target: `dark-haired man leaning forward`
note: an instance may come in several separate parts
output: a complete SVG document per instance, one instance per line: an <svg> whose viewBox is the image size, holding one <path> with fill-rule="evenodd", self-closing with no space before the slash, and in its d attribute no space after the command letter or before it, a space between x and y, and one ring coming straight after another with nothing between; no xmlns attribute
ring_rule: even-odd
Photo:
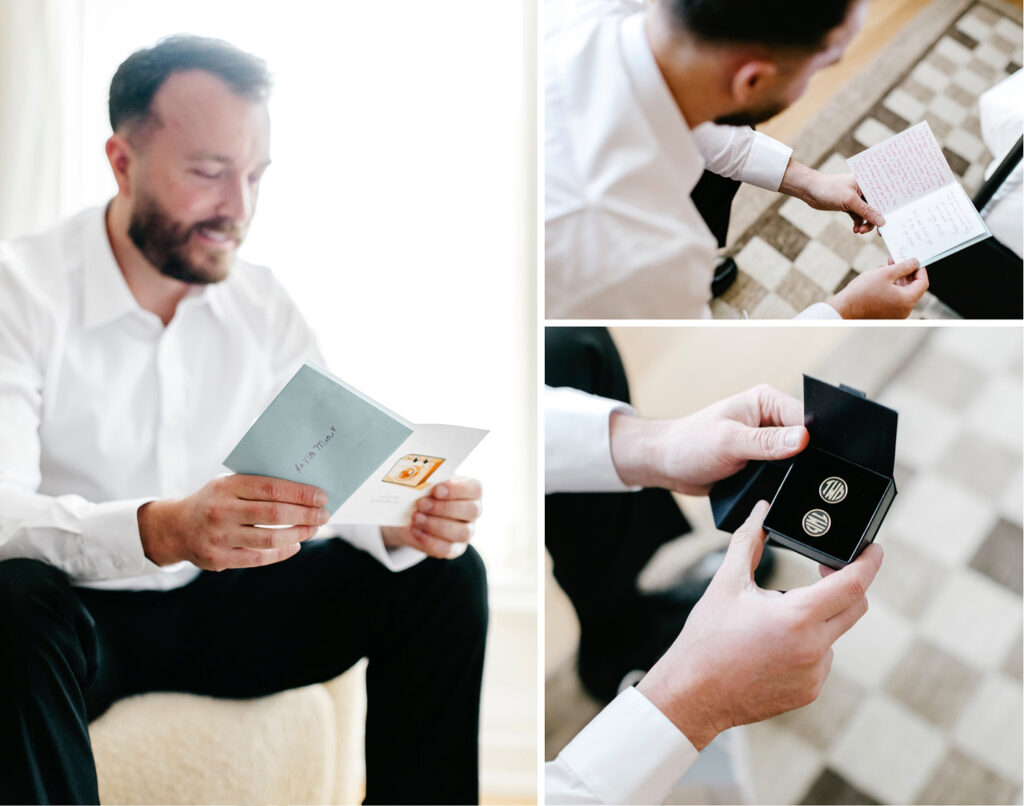
<svg viewBox="0 0 1024 806"><path fill-rule="evenodd" d="M709 316L716 245L724 245L732 196L727 180L739 180L798 197L816 209L848 212L861 235L885 222L863 199L851 174L828 175L793 161L791 148L748 128L784 110L802 94L814 72L838 60L862 23L867 0L656 0L548 0L546 7L545 187L546 316L551 319L658 318L700 318ZM905 318L927 288L927 273L912 260L864 272L836 294L801 313L805 318Z"/></svg>
<svg viewBox="0 0 1024 806"><path fill-rule="evenodd" d="M84 211L49 232L0 245L0 737L0 802L96 803L99 795L87 724L119 697L150 690L179 690L225 697L253 697L332 678L367 656L366 802L401 803L468 803L477 799L477 743L480 685L487 617L485 571L472 547L453 560L480 513L480 483L453 479L432 489L407 528L328 525L324 493L308 485L241 475L219 476L222 460L261 408L304 360L321 358L314 337L291 300L268 271L235 258L254 210L261 176L269 161L268 76L263 62L222 42L178 36L131 56L114 75L110 98L112 134L105 148L119 190L107 207ZM335 539L306 542L323 526Z"/></svg>

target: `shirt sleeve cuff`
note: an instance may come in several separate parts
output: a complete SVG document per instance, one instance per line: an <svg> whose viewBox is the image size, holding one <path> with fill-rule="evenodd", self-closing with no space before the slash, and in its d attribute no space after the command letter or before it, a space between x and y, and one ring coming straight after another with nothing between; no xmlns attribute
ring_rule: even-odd
<svg viewBox="0 0 1024 806"><path fill-rule="evenodd" d="M772 191L778 191L793 153L792 148L760 132L755 131L749 154L741 176L742 181Z"/></svg>
<svg viewBox="0 0 1024 806"><path fill-rule="evenodd" d="M568 387L557 388L545 387L545 487L547 493L564 492L623 492L641 489L625 485L616 471L611 454L609 419L613 412L635 413L632 407L622 402L601 397Z"/></svg>
<svg viewBox="0 0 1024 806"><path fill-rule="evenodd" d="M662 803L674 786L697 759L699 753L673 723L634 687L625 690L601 712L561 751L560 758L604 804L643 804Z"/></svg>
<svg viewBox="0 0 1024 806"><path fill-rule="evenodd" d="M337 535L351 543L355 547L368 553L393 572L399 572L411 567L425 558L426 554L412 547L404 546L391 548L384 544L380 527L373 525L344 525L337 528Z"/></svg>
<svg viewBox="0 0 1024 806"><path fill-rule="evenodd" d="M838 320L842 318L836 309L827 303L819 302L810 306L798 314L795 319L821 320Z"/></svg>
<svg viewBox="0 0 1024 806"><path fill-rule="evenodd" d="M86 578L101 580L136 576L163 570L144 556L138 522L138 509L155 498L137 499L121 500L90 505L88 512L82 516L80 528L83 546L88 547L87 553L89 568Z"/></svg>

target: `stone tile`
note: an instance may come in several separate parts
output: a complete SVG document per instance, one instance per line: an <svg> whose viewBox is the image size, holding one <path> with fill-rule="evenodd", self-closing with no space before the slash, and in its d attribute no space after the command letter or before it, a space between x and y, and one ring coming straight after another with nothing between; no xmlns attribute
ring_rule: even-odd
<svg viewBox="0 0 1024 806"><path fill-rule="evenodd" d="M751 747L757 751L750 753L750 778L756 784L753 802L775 804L797 803L808 790L818 776L822 764L820 751L797 735L780 727L774 719L740 728Z"/></svg>
<svg viewBox="0 0 1024 806"><path fill-rule="evenodd" d="M993 27L1001 19L1006 19L993 9L985 6L981 4L977 4L970 13L971 16L983 23L989 28Z"/></svg>
<svg viewBox="0 0 1024 806"><path fill-rule="evenodd" d="M910 803L933 775L945 753L945 746L940 732L907 708L883 696L873 695L866 700L826 755L827 763L862 792L881 801L889 803Z"/></svg>
<svg viewBox="0 0 1024 806"><path fill-rule="evenodd" d="M1020 526L1000 519L995 525L971 561L970 567L1002 585L1019 596L1022 594L1022 578L1024 578L1024 534Z"/></svg>
<svg viewBox="0 0 1024 806"><path fill-rule="evenodd" d="M916 122L922 118L926 109L926 105L911 95L901 87L897 87L887 96L883 103L885 107L908 122Z"/></svg>
<svg viewBox="0 0 1024 806"><path fill-rule="evenodd" d="M864 150L864 145L857 141L852 132L849 131L844 133L834 147L834 151L846 159L857 154Z"/></svg>
<svg viewBox="0 0 1024 806"><path fill-rule="evenodd" d="M948 77L956 68L957 64L940 53L933 50L931 54L926 57L925 61L932 67Z"/></svg>
<svg viewBox="0 0 1024 806"><path fill-rule="evenodd" d="M1008 480L1004 491L999 500L998 506L999 514L1006 520L1019 526L1022 524L1024 509L1024 478L1019 470L1016 475Z"/></svg>
<svg viewBox="0 0 1024 806"><path fill-rule="evenodd" d="M794 262L793 266L824 289L832 289L844 278L849 269L849 264L822 244L816 241L810 241Z"/></svg>
<svg viewBox="0 0 1024 806"><path fill-rule="evenodd" d="M890 130L897 132L902 131L908 127L911 121L894 112L882 104L878 104L871 111L871 117L878 121Z"/></svg>
<svg viewBox="0 0 1024 806"><path fill-rule="evenodd" d="M995 71L1003 72L1009 60L1006 53L995 47L986 44L985 46L977 48L974 52L975 58L988 65Z"/></svg>
<svg viewBox="0 0 1024 806"><path fill-rule="evenodd" d="M853 267L861 272L867 271L887 264L888 254L880 237L876 235L871 235L866 243L862 240L862 246L852 263Z"/></svg>
<svg viewBox="0 0 1024 806"><path fill-rule="evenodd" d="M903 82L902 87L909 95L917 100L926 106L934 96L934 92L917 81L911 76Z"/></svg>
<svg viewBox="0 0 1024 806"><path fill-rule="evenodd" d="M918 639L913 643L885 682L884 690L936 726L947 730L953 725L965 704L976 689L981 677L981 673L927 641Z"/></svg>
<svg viewBox="0 0 1024 806"><path fill-rule="evenodd" d="M967 413L969 427L973 432L987 436L1010 450L1019 450L1024 436L1021 419L1022 403L1022 389L1018 379L1003 376L994 378L985 386L979 392Z"/></svg>
<svg viewBox="0 0 1024 806"><path fill-rule="evenodd" d="M989 500L995 500L1002 492L1004 483L1021 467L1021 457L1019 451L1011 451L983 436L961 431L950 444L935 468L949 480L954 480Z"/></svg>
<svg viewBox="0 0 1024 806"><path fill-rule="evenodd" d="M1009 804L1014 802L1017 786L987 767L969 758L955 748L950 748L933 777L919 795L917 804Z"/></svg>
<svg viewBox="0 0 1024 806"><path fill-rule="evenodd" d="M946 141L946 147L958 154L970 162L976 161L983 156L986 150L985 144L976 136L961 129L953 129Z"/></svg>
<svg viewBox="0 0 1024 806"><path fill-rule="evenodd" d="M979 42L983 41L988 37L991 27L974 14L967 14L955 23L956 28Z"/></svg>
<svg viewBox="0 0 1024 806"><path fill-rule="evenodd" d="M834 653L833 668L842 672L845 677L865 687L879 686L903 656L913 639L913 628L910 622L880 601L872 601L866 614L849 630L837 640L833 646Z"/></svg>
<svg viewBox="0 0 1024 806"><path fill-rule="evenodd" d="M959 356L950 354L932 341L918 352L912 361L907 362L900 372L900 382L939 404L961 411L965 409L973 398L976 390L984 380L983 372Z"/></svg>
<svg viewBox="0 0 1024 806"><path fill-rule="evenodd" d="M947 89L946 94L950 99L959 104L966 109L972 109L977 105L978 101L977 97L954 83L951 83Z"/></svg>
<svg viewBox="0 0 1024 806"><path fill-rule="evenodd" d="M816 283L797 271L790 271L774 291L778 296L798 312L817 302L825 300L829 295L829 290L823 288Z"/></svg>
<svg viewBox="0 0 1024 806"><path fill-rule="evenodd" d="M817 166L817 170L826 173L837 174L848 173L852 172L845 158L840 154L833 152L821 163Z"/></svg>
<svg viewBox="0 0 1024 806"><path fill-rule="evenodd" d="M816 747L825 748L829 746L853 714L865 695L863 689L851 681L838 670L833 670L827 679L817 699L809 705L781 715L775 718L774 722L780 726L793 731Z"/></svg>
<svg viewBox="0 0 1024 806"><path fill-rule="evenodd" d="M726 319L735 320L742 319L742 314L735 308L731 305L718 298L714 298L710 303L710 307L713 319Z"/></svg>
<svg viewBox="0 0 1024 806"><path fill-rule="evenodd" d="M970 165L969 161L947 147L943 147L942 151L951 168L956 175L962 177Z"/></svg>
<svg viewBox="0 0 1024 806"><path fill-rule="evenodd" d="M759 282L742 271L740 271L735 282L725 293L721 299L741 312L753 310L765 297L769 292Z"/></svg>
<svg viewBox="0 0 1024 806"><path fill-rule="evenodd" d="M969 197L973 197L980 188L984 180L984 173L986 161L982 161L971 165L961 178L961 183Z"/></svg>
<svg viewBox="0 0 1024 806"><path fill-rule="evenodd" d="M966 118L968 113L965 107L955 102L945 94L941 95L937 95L929 104L928 108L930 112L953 126L957 126Z"/></svg>
<svg viewBox="0 0 1024 806"><path fill-rule="evenodd" d="M831 769L825 768L800 802L802 804L878 804L879 802L859 790Z"/></svg>
<svg viewBox="0 0 1024 806"><path fill-rule="evenodd" d="M929 468L943 455L959 429L959 422L953 411L929 397L927 393L899 382L886 388L879 397L879 402L900 412L896 453L902 463L914 470ZM901 494L909 491L900 487Z"/></svg>
<svg viewBox="0 0 1024 806"><path fill-rule="evenodd" d="M1019 328L957 327L959 328L936 328L932 340L936 348L955 356L983 371L1002 371L1020 368L1022 361L1022 347Z"/></svg>
<svg viewBox="0 0 1024 806"><path fill-rule="evenodd" d="M840 215L833 218L817 240L850 265L863 247L863 239L852 232L852 221L848 216Z"/></svg>
<svg viewBox="0 0 1024 806"><path fill-rule="evenodd" d="M967 47L965 44L952 37L946 36L941 39L934 48L934 52L942 56L949 61L959 65L965 64L971 59L971 52L974 46Z"/></svg>
<svg viewBox="0 0 1024 806"><path fill-rule="evenodd" d="M925 61L917 64L911 73L911 77L920 84L934 93L942 93L948 85L950 81L949 75L940 71Z"/></svg>
<svg viewBox="0 0 1024 806"><path fill-rule="evenodd" d="M1024 718L1024 698L1019 684L999 675L991 675L984 680L964 708L953 730L953 741L955 746L971 758L989 767L1019 786L1022 779L1022 722Z"/></svg>
<svg viewBox="0 0 1024 806"><path fill-rule="evenodd" d="M768 289L773 289L791 270L791 261L782 255L758 235L751 239L749 243L734 257L739 268L755 279L763 286Z"/></svg>
<svg viewBox="0 0 1024 806"><path fill-rule="evenodd" d="M854 138L866 148L877 144L894 135L894 131L872 117L867 117L854 131Z"/></svg>
<svg viewBox="0 0 1024 806"><path fill-rule="evenodd" d="M925 118L938 141L940 145L952 130L952 126L933 113L927 112Z"/></svg>
<svg viewBox="0 0 1024 806"><path fill-rule="evenodd" d="M869 591L869 600L872 606L879 601L908 620L916 620L926 609L936 591L941 587L945 574L942 568L896 537L888 535L883 525L881 534L876 539L883 547L885 554L884 562Z"/></svg>
<svg viewBox="0 0 1024 806"><path fill-rule="evenodd" d="M961 44L969 50L973 50L979 44L978 40L955 28L948 33L948 38L952 39Z"/></svg>
<svg viewBox="0 0 1024 806"><path fill-rule="evenodd" d="M775 293L770 291L754 310L750 311L750 317L754 319L792 319L799 311Z"/></svg>
<svg viewBox="0 0 1024 806"><path fill-rule="evenodd" d="M1008 57L1014 54L1018 46L1016 42L1012 40L999 35L991 37L988 41L989 44L1000 51ZM1018 31L1017 39L1020 39Z"/></svg>
<svg viewBox="0 0 1024 806"><path fill-rule="evenodd" d="M779 209L780 215L786 219L811 239L817 238L830 222L827 215L811 208L803 202L795 198L789 198Z"/></svg>
<svg viewBox="0 0 1024 806"><path fill-rule="evenodd" d="M993 86L998 79L996 78L997 70L988 61L980 59L977 54L981 53L982 47L976 50L970 62L965 67L977 73L985 80L987 87Z"/></svg>
<svg viewBox="0 0 1024 806"><path fill-rule="evenodd" d="M851 269L837 285L834 290L834 293L837 293L847 286L852 280L859 276L859 272L855 270Z"/></svg>
<svg viewBox="0 0 1024 806"><path fill-rule="evenodd" d="M1008 40L1019 44L1022 33L1022 26L1011 21L1005 17L999 16L994 23L994 30L999 36Z"/></svg>
<svg viewBox="0 0 1024 806"><path fill-rule="evenodd" d="M760 229L759 234L763 239L789 261L794 261L810 240L806 234L780 215L771 217Z"/></svg>
<svg viewBox="0 0 1024 806"><path fill-rule="evenodd" d="M973 570L963 569L950 574L945 585L936 592L921 618L920 625L922 635L941 648L968 664L980 669L993 670L999 666L1021 631L1021 599Z"/></svg>
<svg viewBox="0 0 1024 806"><path fill-rule="evenodd" d="M1011 645L1011 649L1007 653L1005 658L1000 668L1003 673L1010 677L1020 680L1024 679L1024 648L1020 634L1015 643Z"/></svg>

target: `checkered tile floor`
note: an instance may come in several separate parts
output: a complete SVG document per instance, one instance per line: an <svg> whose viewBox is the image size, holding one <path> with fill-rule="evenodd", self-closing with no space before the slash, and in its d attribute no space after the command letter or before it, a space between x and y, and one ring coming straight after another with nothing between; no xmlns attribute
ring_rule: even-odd
<svg viewBox="0 0 1024 806"><path fill-rule="evenodd" d="M971 196L982 186L984 170L992 159L981 139L977 100L983 92L1022 67L1022 29L1019 19L1011 19L978 1L963 14L908 73L898 78L880 102L867 112L816 167L831 174L849 172L845 159L920 121L928 120L953 170ZM888 254L878 235L856 236L846 214L818 212L793 198L774 203L729 249L741 269L737 281L712 307L715 318L736 318L746 313L752 318L789 318L813 302L824 300L847 284L858 273L887 263ZM956 315L932 295L926 294L913 313L915 318L950 318Z"/></svg>
<svg viewBox="0 0 1024 806"><path fill-rule="evenodd" d="M941 328L933 333L877 398L900 411L896 500L878 538L886 552L883 568L870 591L870 610L858 625L836 643L833 670L818 700L811 706L744 729L749 744L754 794L759 803L1021 803L1022 765L1022 485L1022 341L1020 329Z"/></svg>

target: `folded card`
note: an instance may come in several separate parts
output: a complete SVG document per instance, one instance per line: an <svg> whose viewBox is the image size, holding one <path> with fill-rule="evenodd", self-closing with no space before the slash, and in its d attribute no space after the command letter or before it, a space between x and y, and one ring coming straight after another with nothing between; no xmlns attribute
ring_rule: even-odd
<svg viewBox="0 0 1024 806"><path fill-rule="evenodd" d="M897 262L916 257L922 265L928 265L990 236L988 228L964 190L957 181L928 123L923 121L847 160L866 200L886 218L886 224L878 230L893 259Z"/></svg>
<svg viewBox="0 0 1024 806"><path fill-rule="evenodd" d="M263 411L223 463L236 473L276 477L316 486L326 491L333 523L396 525L408 524L414 502L431 487L448 479L487 432L482 430L449 425L414 425L321 368L307 361Z"/></svg>

